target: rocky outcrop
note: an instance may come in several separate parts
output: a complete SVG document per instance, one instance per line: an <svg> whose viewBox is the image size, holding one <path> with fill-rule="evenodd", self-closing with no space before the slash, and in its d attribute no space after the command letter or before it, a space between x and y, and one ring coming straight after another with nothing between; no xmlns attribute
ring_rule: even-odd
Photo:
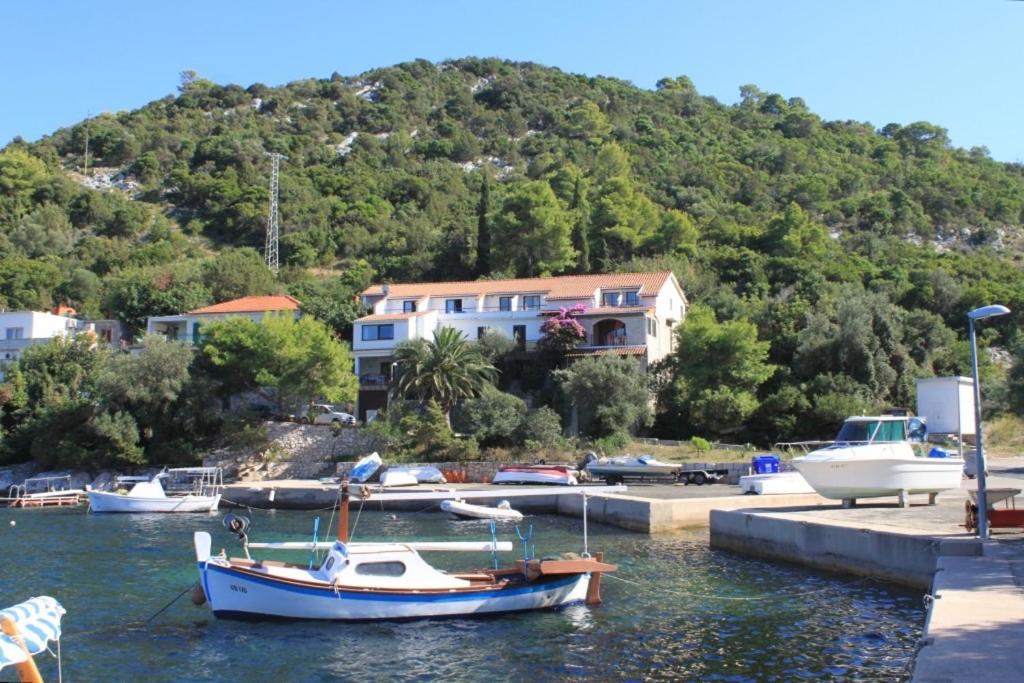
<svg viewBox="0 0 1024 683"><path fill-rule="evenodd" d="M203 460L203 465L223 467L226 478L242 481L257 481L271 479L311 479L335 474L335 462L359 458L376 449L376 439L369 433L358 427L344 427L339 430L326 425L306 425L291 423L267 422L268 443L256 447L238 448L229 447L209 453Z"/></svg>

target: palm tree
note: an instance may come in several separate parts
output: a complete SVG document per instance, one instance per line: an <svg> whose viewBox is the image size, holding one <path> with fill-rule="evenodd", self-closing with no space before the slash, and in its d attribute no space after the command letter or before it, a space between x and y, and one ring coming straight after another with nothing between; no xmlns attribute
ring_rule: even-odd
<svg viewBox="0 0 1024 683"><path fill-rule="evenodd" d="M461 332L451 327L443 327L435 332L431 341L420 340L400 345L395 352L396 371L392 393L393 397L414 398L423 406L433 399L443 408L450 428L450 412L458 401L478 395L486 383L496 381L498 372L476 347L467 341Z"/></svg>

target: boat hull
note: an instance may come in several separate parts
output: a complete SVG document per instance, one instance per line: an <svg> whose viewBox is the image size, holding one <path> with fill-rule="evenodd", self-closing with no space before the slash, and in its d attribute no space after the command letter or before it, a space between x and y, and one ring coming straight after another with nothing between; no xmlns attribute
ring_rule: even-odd
<svg viewBox="0 0 1024 683"><path fill-rule="evenodd" d="M846 457L840 452L831 457L813 457L815 453L794 461L794 466L818 494L826 498L842 500L851 499L895 496L904 492L912 494L933 493L959 488L961 484L963 461L957 458L924 458L876 457L870 458Z"/></svg>
<svg viewBox="0 0 1024 683"><path fill-rule="evenodd" d="M591 463L586 467L590 474L596 477L621 476L626 477L654 477L677 476L681 470L681 466L677 464L645 465L624 465Z"/></svg>
<svg viewBox="0 0 1024 683"><path fill-rule="evenodd" d="M547 467L505 467L500 469L492 480L491 484L521 484L530 483L574 486L578 484L577 478L567 468Z"/></svg>
<svg viewBox="0 0 1024 683"><path fill-rule="evenodd" d="M443 501L440 505L441 510L463 519L478 519L502 521L521 521L524 517L522 513L513 509L474 505L458 501Z"/></svg>
<svg viewBox="0 0 1024 683"><path fill-rule="evenodd" d="M217 510L220 500L220 494L212 496L201 496L137 497L106 492L89 491L88 494L91 511L103 513L183 513L212 512Z"/></svg>
<svg viewBox="0 0 1024 683"><path fill-rule="evenodd" d="M516 584L503 588L463 590L459 589L436 591L379 591L367 589L336 589L330 585L282 580L200 560L198 566L201 583L214 615L220 618L266 618L353 621L394 620L466 616L556 608L585 601L590 579L590 574L563 576L539 582Z"/></svg>

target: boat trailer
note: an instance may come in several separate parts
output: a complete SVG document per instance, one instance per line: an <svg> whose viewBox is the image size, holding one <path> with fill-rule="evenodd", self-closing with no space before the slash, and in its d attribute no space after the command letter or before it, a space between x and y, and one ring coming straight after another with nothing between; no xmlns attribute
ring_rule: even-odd
<svg viewBox="0 0 1024 683"><path fill-rule="evenodd" d="M1015 496L1021 493L1022 489L1016 488L996 488L987 490L988 513L987 517L990 528L1024 528L1024 509L1016 510L1015 501ZM978 527L977 490L968 490L969 500L965 501L965 521L964 525L968 532L974 532ZM1004 507L996 509L995 505L1001 502L1005 503Z"/></svg>

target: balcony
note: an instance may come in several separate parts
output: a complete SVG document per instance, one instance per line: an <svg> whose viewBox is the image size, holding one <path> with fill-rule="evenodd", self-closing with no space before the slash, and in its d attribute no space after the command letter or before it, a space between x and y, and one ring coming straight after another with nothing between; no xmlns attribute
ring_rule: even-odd
<svg viewBox="0 0 1024 683"><path fill-rule="evenodd" d="M376 373L368 373L359 375L359 385L363 388L387 388L389 381L388 375Z"/></svg>

